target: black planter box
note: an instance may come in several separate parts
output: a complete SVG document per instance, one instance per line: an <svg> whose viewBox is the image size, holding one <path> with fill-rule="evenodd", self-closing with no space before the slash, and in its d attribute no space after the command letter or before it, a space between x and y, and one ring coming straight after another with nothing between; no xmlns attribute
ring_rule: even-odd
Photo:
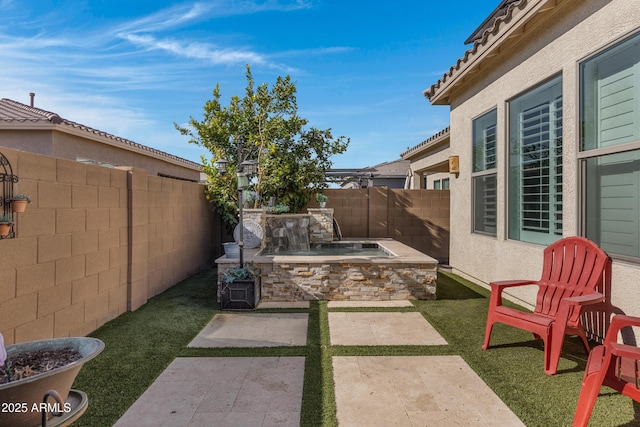
<svg viewBox="0 0 640 427"><path fill-rule="evenodd" d="M261 296L260 277L254 280L248 279L237 279L230 283L223 282L220 294L220 310L255 310Z"/></svg>

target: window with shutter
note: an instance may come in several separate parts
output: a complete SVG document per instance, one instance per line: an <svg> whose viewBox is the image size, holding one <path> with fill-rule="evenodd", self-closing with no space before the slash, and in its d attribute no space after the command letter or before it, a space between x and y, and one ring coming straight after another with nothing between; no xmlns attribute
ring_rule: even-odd
<svg viewBox="0 0 640 427"><path fill-rule="evenodd" d="M581 98L580 103L581 132L580 139L580 158L584 163L582 178L585 196L583 202L584 233L586 237L596 242L610 254L633 259L640 259L640 62L640 35L635 35L608 49L581 64L580 69Z"/></svg>
<svg viewBox="0 0 640 427"><path fill-rule="evenodd" d="M473 232L496 235L497 184L496 167L497 157L496 153L497 143L497 112L495 109L473 120L473 170L472 174L473 188Z"/></svg>
<svg viewBox="0 0 640 427"><path fill-rule="evenodd" d="M558 77L520 96L509 103L510 120L509 125L510 142L509 177L509 238L533 243L548 244L558 239L562 234L562 95L561 87L562 80Z"/></svg>

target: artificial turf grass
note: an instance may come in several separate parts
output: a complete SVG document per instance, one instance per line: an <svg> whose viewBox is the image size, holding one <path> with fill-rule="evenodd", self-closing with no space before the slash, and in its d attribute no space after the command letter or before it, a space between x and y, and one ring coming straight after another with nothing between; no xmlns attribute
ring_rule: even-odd
<svg viewBox="0 0 640 427"><path fill-rule="evenodd" d="M209 270L196 275L154 298L134 313L126 313L103 326L91 335L104 340L107 348L96 358L85 365L73 387L85 391L89 397L89 408L75 425L104 427L115 423L176 356L235 356L239 357L274 356L305 356L305 373L301 413L301 426L337 426L332 363L332 357L340 355L460 355L527 426L570 426L578 395L586 358L578 341L567 339L557 375L549 377L544 374L542 345L525 332L499 324L494 327L491 350L481 350L487 311L487 290L449 273L439 273L436 301L414 301L414 307L386 309L380 311L419 311L450 344L443 346L330 346L328 312L345 309L327 309L327 303L314 301L310 303L307 345L302 347L195 349L185 347L218 311L215 301L215 270ZM633 405L630 400L604 388L592 416L592 426L610 426L633 425ZM300 310L273 310L279 312Z"/></svg>
<svg viewBox="0 0 640 427"><path fill-rule="evenodd" d="M84 391L89 397L89 406L86 413L73 425L103 427L113 425L135 401L153 382L176 356L205 325L215 310L214 295L211 285L216 275L215 270L207 270L193 276L153 298L135 312L128 312L109 322L90 335L105 341L105 348L103 352L84 366L74 383L74 388Z"/></svg>

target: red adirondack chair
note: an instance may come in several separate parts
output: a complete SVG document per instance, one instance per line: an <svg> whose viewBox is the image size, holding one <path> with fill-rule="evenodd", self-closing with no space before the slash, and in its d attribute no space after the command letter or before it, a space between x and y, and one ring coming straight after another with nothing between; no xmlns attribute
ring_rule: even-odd
<svg viewBox="0 0 640 427"><path fill-rule="evenodd" d="M604 294L597 291L602 286L607 289L611 274L611 258L594 243L582 237L566 237L552 244L544 250L543 272L540 280L510 280L490 283L491 292L483 350L488 348L494 323L499 322L532 332L536 338L544 340L544 372L553 376L556 372L565 335L578 335L582 340L585 351L589 353L589 347L584 328L580 320L581 311L584 306L604 302ZM535 309L533 313L502 306L502 293L505 288L535 284L539 287Z"/></svg>
<svg viewBox="0 0 640 427"><path fill-rule="evenodd" d="M612 320L603 345L596 346L590 353L586 368L573 422L573 427L587 426L601 386L605 385L612 388L640 403L640 391L638 387L640 362L640 349L634 345L619 343L617 341L620 330L627 326L640 326L640 318L623 315L615 315Z"/></svg>

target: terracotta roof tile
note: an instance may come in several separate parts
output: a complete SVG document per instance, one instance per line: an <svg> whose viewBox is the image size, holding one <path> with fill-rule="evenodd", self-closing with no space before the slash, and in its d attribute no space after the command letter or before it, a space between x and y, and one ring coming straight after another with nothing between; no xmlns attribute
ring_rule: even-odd
<svg viewBox="0 0 640 427"><path fill-rule="evenodd" d="M517 0L505 5L504 13L498 14L493 22L488 25L485 24L485 28L480 37L476 38L472 47L465 52L464 56L457 60L456 64L435 83L427 89L423 91L424 96L430 100L443 85L449 80L465 65L472 59L473 59L480 48L485 45L492 36L496 36L502 29L502 28L510 23L513 14L516 9L524 9L530 0Z"/></svg>
<svg viewBox="0 0 640 427"><path fill-rule="evenodd" d="M60 115L44 110L26 105L3 97L0 101L0 120L7 122L15 121L20 122L49 122L54 124L58 124L62 122Z"/></svg>
<svg viewBox="0 0 640 427"><path fill-rule="evenodd" d="M41 122L47 122L71 127L88 133L115 141L126 148L131 147L147 151L161 157L166 157L193 168L195 167L200 168L200 164L191 161L135 142L130 140L107 133L60 117L58 114L41 109L29 106L7 98L2 98L0 101L0 122L19 122L23 123L28 122L36 123Z"/></svg>
<svg viewBox="0 0 640 427"><path fill-rule="evenodd" d="M449 135L450 127L446 127L446 128L440 131L434 135L415 146L411 148L400 154L403 159L414 154L422 149L427 147L433 143L440 140L444 137Z"/></svg>

